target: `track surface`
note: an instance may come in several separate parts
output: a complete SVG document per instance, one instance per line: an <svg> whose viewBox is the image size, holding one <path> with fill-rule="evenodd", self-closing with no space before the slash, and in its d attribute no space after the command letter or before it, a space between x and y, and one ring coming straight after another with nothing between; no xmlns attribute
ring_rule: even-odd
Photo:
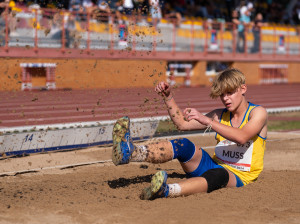
<svg viewBox="0 0 300 224"><path fill-rule="evenodd" d="M134 89L105 89L97 90L43 91L21 92L0 92L0 128L33 125L92 121L113 120L125 115L135 118L142 117L163 116L168 115L160 97L154 92L154 88L136 88ZM248 86L247 99L251 102L264 106L266 108L279 108L300 106L300 83L298 84L260 85L252 85ZM196 87L194 88L178 88L174 90L176 102L182 109L186 107L194 107L204 113L209 111L217 107L224 107L219 100L211 100L209 97L209 87Z"/></svg>

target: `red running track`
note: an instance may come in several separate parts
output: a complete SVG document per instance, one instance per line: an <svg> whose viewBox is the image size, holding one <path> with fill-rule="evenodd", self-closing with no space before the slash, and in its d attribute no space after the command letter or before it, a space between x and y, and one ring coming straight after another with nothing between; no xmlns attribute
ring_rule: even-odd
<svg viewBox="0 0 300 224"><path fill-rule="evenodd" d="M113 120L122 116L127 115L133 118L160 116L165 116L167 113L162 102L161 97L154 92L154 88L138 88L134 89L85 90L55 91L12 92L0 92L0 128L21 126L34 125L94 121ZM258 85L252 85L248 86L247 98L250 102L261 105L267 108L295 107L300 106L300 83L298 84ZM186 107L194 107L204 113L218 107L223 107L219 99L213 101L209 97L209 87L196 87L194 88L178 88L174 90L176 101L183 110Z"/></svg>

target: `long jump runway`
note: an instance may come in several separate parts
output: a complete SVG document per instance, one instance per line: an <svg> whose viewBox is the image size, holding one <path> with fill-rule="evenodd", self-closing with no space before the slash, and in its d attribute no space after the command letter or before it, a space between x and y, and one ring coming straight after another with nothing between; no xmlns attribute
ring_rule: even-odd
<svg viewBox="0 0 300 224"><path fill-rule="evenodd" d="M162 116L168 115L160 97L155 93L153 88L130 88L128 89L74 90L42 91L19 92L0 92L0 128L64 123L113 120L125 115L135 118ZM280 84L276 85L252 85L248 86L247 98L251 102L261 105L270 110L275 109L290 110L299 109L300 103L300 84ZM219 99L213 101L209 97L209 87L196 87L190 88L182 87L174 90L176 101L181 108L194 107L204 113L218 107L223 107Z"/></svg>

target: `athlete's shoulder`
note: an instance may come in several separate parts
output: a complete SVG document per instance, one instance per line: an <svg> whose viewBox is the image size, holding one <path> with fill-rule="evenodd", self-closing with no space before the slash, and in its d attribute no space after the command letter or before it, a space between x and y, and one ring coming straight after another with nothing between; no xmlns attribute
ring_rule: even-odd
<svg viewBox="0 0 300 224"><path fill-rule="evenodd" d="M259 105L257 105L251 104L254 105L253 109L252 109L250 114L249 117L250 119L255 116L255 117L257 116L262 117L267 119L267 114L268 116L267 110L263 107Z"/></svg>

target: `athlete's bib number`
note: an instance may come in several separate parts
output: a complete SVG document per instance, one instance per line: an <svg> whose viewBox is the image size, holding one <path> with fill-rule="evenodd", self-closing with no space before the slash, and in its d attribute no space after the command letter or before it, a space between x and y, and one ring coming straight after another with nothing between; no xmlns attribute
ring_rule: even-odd
<svg viewBox="0 0 300 224"><path fill-rule="evenodd" d="M228 140L223 140L217 144L215 151L215 153L218 159L222 161L226 164L236 169L243 171L250 171L252 158L253 148L253 141L251 140L244 144L239 144L232 142Z"/></svg>

